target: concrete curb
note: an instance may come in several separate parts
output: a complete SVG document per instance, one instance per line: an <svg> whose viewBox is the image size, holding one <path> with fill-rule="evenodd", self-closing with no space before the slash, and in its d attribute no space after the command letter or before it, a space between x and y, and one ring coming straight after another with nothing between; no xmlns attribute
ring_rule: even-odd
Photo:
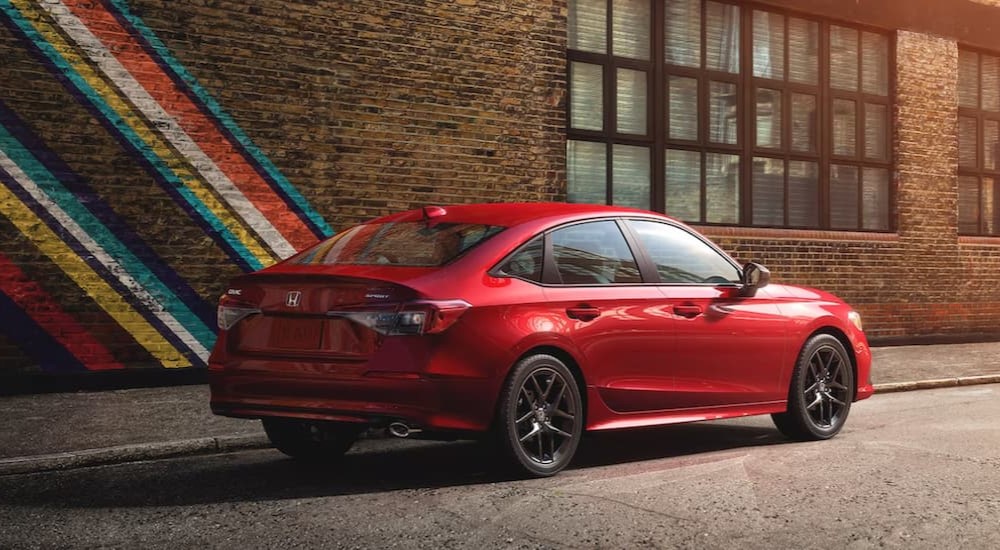
<svg viewBox="0 0 1000 550"><path fill-rule="evenodd" d="M878 384L874 384L875 393L887 393L918 390L972 385L1000 383L1000 374L934 379Z"/></svg>
<svg viewBox="0 0 1000 550"><path fill-rule="evenodd" d="M245 436L217 436L175 441L137 444L42 455L0 459L0 476L72 469L193 455L232 452L241 450L267 448L271 446L264 435L247 435Z"/></svg>

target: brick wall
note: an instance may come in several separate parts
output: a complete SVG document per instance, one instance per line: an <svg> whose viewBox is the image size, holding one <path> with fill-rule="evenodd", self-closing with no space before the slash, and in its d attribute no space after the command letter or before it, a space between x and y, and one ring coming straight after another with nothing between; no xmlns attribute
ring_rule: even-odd
<svg viewBox="0 0 1000 550"><path fill-rule="evenodd" d="M214 303L230 276L270 264L341 228L372 217L425 204L505 200L555 200L564 196L565 2L477 0L404 2L164 1L12 0L0 3L0 231L0 374L202 366L214 339Z"/></svg>
<svg viewBox="0 0 1000 550"><path fill-rule="evenodd" d="M505 200L559 200L565 198L565 1L496 0L351 2L84 0L0 2L0 238L0 374L201 366L214 338L214 302L229 277L273 262L335 230L378 215L423 204ZM778 280L831 289L859 307L872 338L993 332L1000 313L1000 240L956 236L956 116L957 41L919 27L896 32L894 154L895 234L720 228L705 229L739 259L764 261ZM865 10L888 17L875 3L852 4L850 19L864 22ZM796 1L789 6L816 5L820 10L839 10L842 3ZM961 2L962 10L978 13L988 7ZM972 33L981 46L991 38Z"/></svg>

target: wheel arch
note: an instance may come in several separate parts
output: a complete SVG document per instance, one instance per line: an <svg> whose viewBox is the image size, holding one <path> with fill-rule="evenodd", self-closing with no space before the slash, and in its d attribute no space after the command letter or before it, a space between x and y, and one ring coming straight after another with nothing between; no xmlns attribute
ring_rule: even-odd
<svg viewBox="0 0 1000 550"><path fill-rule="evenodd" d="M844 348L851 362L852 372L852 379L854 382L853 400L857 400L857 391L859 386L857 357L850 341L846 334L837 327L829 325L825 325L816 329L805 338L803 345L816 335L825 334L832 336L838 340Z"/></svg>
<svg viewBox="0 0 1000 550"><path fill-rule="evenodd" d="M588 407L586 387L586 382L580 365L572 354L559 346L548 343L536 345L526 350L519 355L508 368L503 380L503 384L507 383L514 370L513 366L525 358L533 355L544 354L551 355L564 363L574 376L581 398L581 406L583 414L583 425L586 430L586 423ZM494 427L501 402L498 398L490 424Z"/></svg>

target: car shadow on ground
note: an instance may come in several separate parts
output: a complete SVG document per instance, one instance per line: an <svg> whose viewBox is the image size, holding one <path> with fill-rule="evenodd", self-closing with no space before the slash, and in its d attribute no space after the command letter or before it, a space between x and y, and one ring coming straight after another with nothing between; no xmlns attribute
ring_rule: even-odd
<svg viewBox="0 0 1000 550"><path fill-rule="evenodd" d="M90 508L164 506L261 501L363 494L412 489L431 489L502 482L540 483L540 488L553 481L529 481L500 467L503 462L483 445L472 442L436 442L385 440L363 441L338 463L317 465L300 463L272 450L249 451L224 455L202 456L0 478L0 506L38 506ZM749 425L702 423L696 424L592 434L586 436L571 467L560 476L589 475L594 468L607 468L627 463L651 470L663 467L658 462L684 457L701 458L708 454L787 442L774 428L760 423Z"/></svg>

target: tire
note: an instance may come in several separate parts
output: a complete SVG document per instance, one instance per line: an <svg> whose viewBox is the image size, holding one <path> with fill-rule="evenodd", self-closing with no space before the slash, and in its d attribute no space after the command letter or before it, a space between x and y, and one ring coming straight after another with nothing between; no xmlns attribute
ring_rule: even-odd
<svg viewBox="0 0 1000 550"><path fill-rule="evenodd" d="M513 466L525 473L539 477L553 476L570 464L580 442L584 423L582 401L578 383L571 371L557 358L543 353L521 359L513 368L501 392L496 428L498 444Z"/></svg>
<svg viewBox="0 0 1000 550"><path fill-rule="evenodd" d="M300 460L321 462L338 460L349 450L360 434L357 428L334 423L281 418L263 418L262 423L265 431L272 445L284 454Z"/></svg>
<svg viewBox="0 0 1000 550"><path fill-rule="evenodd" d="M773 421L780 432L791 439L800 440L825 440L833 437L841 430L847 419L856 389L851 361L842 343L831 334L818 334L808 340L800 352L790 384L787 412L772 414Z"/></svg>

